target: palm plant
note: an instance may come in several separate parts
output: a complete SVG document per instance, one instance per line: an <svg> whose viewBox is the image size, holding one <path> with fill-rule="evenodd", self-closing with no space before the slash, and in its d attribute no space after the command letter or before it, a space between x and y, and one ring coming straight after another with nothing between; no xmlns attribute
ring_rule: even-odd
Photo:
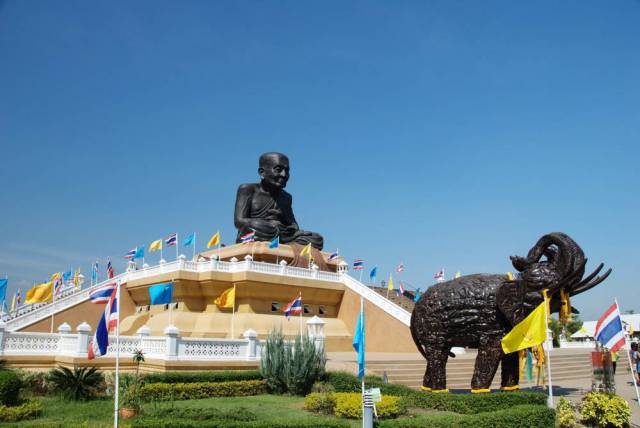
<svg viewBox="0 0 640 428"><path fill-rule="evenodd" d="M145 361L144 355L142 350L136 350L133 355L133 361L136 365L136 379L138 379L140 363Z"/></svg>
<svg viewBox="0 0 640 428"><path fill-rule="evenodd" d="M101 386L104 385L104 375L100 373L96 367L80 367L74 366L73 370L62 366L49 371L48 379L54 391L58 391L65 397L77 401L90 399L96 396Z"/></svg>

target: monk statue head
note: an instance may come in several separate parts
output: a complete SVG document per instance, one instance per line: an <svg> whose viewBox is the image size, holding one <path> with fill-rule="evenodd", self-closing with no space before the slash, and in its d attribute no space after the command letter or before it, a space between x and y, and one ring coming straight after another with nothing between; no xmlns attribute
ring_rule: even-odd
<svg viewBox="0 0 640 428"><path fill-rule="evenodd" d="M270 192L277 192L285 187L289 178L289 160L287 156L281 153L275 152L270 152L260 155L258 172L261 178L261 186L266 190Z"/></svg>

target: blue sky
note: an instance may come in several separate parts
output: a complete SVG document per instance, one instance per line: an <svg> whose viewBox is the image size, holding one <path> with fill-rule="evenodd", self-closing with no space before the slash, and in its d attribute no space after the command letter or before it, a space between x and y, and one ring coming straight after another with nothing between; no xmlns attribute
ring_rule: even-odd
<svg viewBox="0 0 640 428"><path fill-rule="evenodd" d="M123 254L135 245L145 245L172 232L198 232L201 244L218 229L226 243L233 241L233 205L238 184L257 180L257 156L275 150L289 154L292 168L288 190L293 194L296 217L303 228L323 233L328 251L337 248L350 260L360 256L384 278L401 260L405 265L404 280L423 289L442 266L447 273L508 272L510 254L524 255L542 234L556 230L568 233L584 248L593 269L601 260L615 270L608 281L572 302L592 320L617 296L623 309L640 309L637 299L639 212L640 62L640 1L623 0L616 2L337 2L180 2L158 1L116 2L0 2L0 152L1 156L0 273L10 275L10 292L46 278L53 271L80 265L86 275L92 260L112 257L117 271L124 267Z"/></svg>

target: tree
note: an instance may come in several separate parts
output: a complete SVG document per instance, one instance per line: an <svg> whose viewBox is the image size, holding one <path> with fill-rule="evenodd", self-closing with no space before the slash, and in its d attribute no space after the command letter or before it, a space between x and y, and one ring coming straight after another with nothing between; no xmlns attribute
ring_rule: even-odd
<svg viewBox="0 0 640 428"><path fill-rule="evenodd" d="M565 327L567 337L568 336L570 336L579 331L583 326L583 321L581 320L580 319L578 315L574 314L573 313Z"/></svg>

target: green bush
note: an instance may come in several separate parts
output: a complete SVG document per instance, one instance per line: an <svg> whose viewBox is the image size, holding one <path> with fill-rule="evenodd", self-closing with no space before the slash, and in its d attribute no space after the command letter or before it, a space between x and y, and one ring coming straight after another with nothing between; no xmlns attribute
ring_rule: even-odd
<svg viewBox="0 0 640 428"><path fill-rule="evenodd" d="M355 419L362 418L362 397L361 393L334 393L335 401L334 414L339 417ZM405 410L401 403L401 397L389 396L382 395L382 401L375 403L377 415L379 419L394 418L403 413Z"/></svg>
<svg viewBox="0 0 640 428"><path fill-rule="evenodd" d="M272 420L246 421L213 420L207 421L193 421L185 419L171 419L146 418L142 419L135 419L130 423L131 428L316 428L320 427L327 428L349 428L350 424L346 421L342 421L334 419L329 419L319 418L311 420Z"/></svg>
<svg viewBox="0 0 640 428"><path fill-rule="evenodd" d="M323 378L324 382L331 384L336 392L357 392L361 391L361 380L356 376L347 372L339 371L337 372L327 372ZM367 388L380 388L382 394L401 396L409 396L417 392L413 389L404 385L392 384L385 384L381 377L369 375L365 377L365 384Z"/></svg>
<svg viewBox="0 0 640 428"><path fill-rule="evenodd" d="M331 415L336 404L336 399L334 393L330 392L328 393L311 393L306 396L304 402L304 409L308 411L318 413Z"/></svg>
<svg viewBox="0 0 640 428"><path fill-rule="evenodd" d="M627 402L621 397L614 394L601 393L597 392L590 392L583 398L580 409L582 420L585 424L601 427L621 427L628 426L631 415L631 411Z"/></svg>
<svg viewBox="0 0 640 428"><path fill-rule="evenodd" d="M554 427L555 421L555 411L545 406L535 405L521 405L502 410L469 415L430 415L428 419L422 418L411 418L399 419L391 421L382 421L377 425L381 428L422 428L426 426L433 428L448 428L452 427L461 428L535 428Z"/></svg>
<svg viewBox="0 0 640 428"><path fill-rule="evenodd" d="M20 389L22 388L23 384L19 376L15 371L9 370L0 370L0 405L12 406L18 404L19 400Z"/></svg>
<svg viewBox="0 0 640 428"><path fill-rule="evenodd" d="M148 384L155 383L184 383L207 382L221 382L251 380L259 380L263 379L259 370L230 370L228 371L215 371L193 372L176 372L154 373L146 374L142 376L144 383Z"/></svg>
<svg viewBox="0 0 640 428"><path fill-rule="evenodd" d="M252 421L257 420L257 416L248 409L242 407L234 408L224 411L214 408L192 408L173 407L155 410L151 412L145 412L145 416L160 419L184 419L196 421L216 420L239 421Z"/></svg>
<svg viewBox="0 0 640 428"><path fill-rule="evenodd" d="M33 396L42 396L46 395L49 391L49 386L46 378L47 374L43 372L34 372L23 370L16 370L16 371L21 379L23 384L24 391Z"/></svg>
<svg viewBox="0 0 640 428"><path fill-rule="evenodd" d="M297 335L293 343L286 343L281 331L272 331L268 337L262 354L260 371L270 390L276 393L289 393L297 395L305 395L309 392L316 381L324 375L326 360L325 354L323 349L318 350L313 342L305 335L301 337Z"/></svg>
<svg viewBox="0 0 640 428"><path fill-rule="evenodd" d="M250 381L209 382L168 384L162 383L144 384L139 388L140 398L146 401L161 401L178 400L199 399L213 397L246 396L265 394L267 391L266 382L259 380L252 380Z"/></svg>
<svg viewBox="0 0 640 428"><path fill-rule="evenodd" d="M577 426L577 422L574 405L570 401L563 397L561 397L558 402L556 409L556 420L558 428L573 428Z"/></svg>
<svg viewBox="0 0 640 428"><path fill-rule="evenodd" d="M60 393L66 398L78 401L88 400L94 398L104 391L106 385L103 374L99 372L96 367L80 367L74 366L73 370L66 367L60 367L52 370L48 373L47 378L51 385L52 390Z"/></svg>
<svg viewBox="0 0 640 428"><path fill-rule="evenodd" d="M451 394L420 392L417 391L407 398L407 405L411 407L416 407L432 409L444 411L452 411L461 414L474 414L484 412L492 412L509 408L514 406L530 404L535 405L546 405L547 398L546 394L539 392L520 391L504 392L497 392L485 394Z"/></svg>
<svg viewBox="0 0 640 428"><path fill-rule="evenodd" d="M22 420L37 417L42 410L42 405L37 401L31 400L23 403L23 404L15 406L0 406L0 422L16 422Z"/></svg>

